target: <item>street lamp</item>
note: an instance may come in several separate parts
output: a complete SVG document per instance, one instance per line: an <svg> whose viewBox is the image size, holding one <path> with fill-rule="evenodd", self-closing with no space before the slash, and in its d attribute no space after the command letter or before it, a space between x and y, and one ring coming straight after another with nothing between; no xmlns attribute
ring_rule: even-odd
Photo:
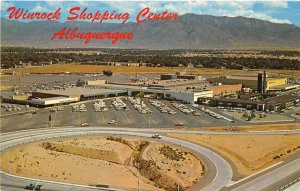
<svg viewBox="0 0 300 191"><path fill-rule="evenodd" d="M137 173L138 179L138 183L137 188L138 186L138 191L140 190L140 171L139 173L140 166L139 161L137 164L136 162L137 170L138 175Z"/></svg>
<svg viewBox="0 0 300 191"><path fill-rule="evenodd" d="M148 114L148 128L150 128L150 114Z"/></svg>
<svg viewBox="0 0 300 191"><path fill-rule="evenodd" d="M118 109L116 112L116 124L115 122L117 128L118 120Z"/></svg>

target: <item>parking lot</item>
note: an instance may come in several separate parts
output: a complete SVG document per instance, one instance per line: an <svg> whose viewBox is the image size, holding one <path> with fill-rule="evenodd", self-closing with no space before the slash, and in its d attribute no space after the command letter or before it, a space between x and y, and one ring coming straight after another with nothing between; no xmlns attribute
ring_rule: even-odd
<svg viewBox="0 0 300 191"><path fill-rule="evenodd" d="M1 103L1 116L12 115L19 113L30 113L36 110L36 108L23 105L13 104L5 103Z"/></svg>
<svg viewBox="0 0 300 191"><path fill-rule="evenodd" d="M105 99L100 102L96 100L64 106L63 109L57 107L53 108L47 108L39 109L35 115L31 112L20 114L6 116L1 118L2 126L2 132L9 132L7 131L35 128L45 128L51 125L55 127L64 126L97 126L130 127L139 128L137 127L166 128L170 128L178 126L185 127L196 127L221 126L228 124L225 120L215 118L204 112L197 110L198 115L194 115L191 113L184 113L174 107L170 101L164 100L158 100L166 107L170 108L171 113L161 111L156 107L146 98L142 99L143 107L149 112L143 112L143 110L139 110L136 105L142 102L137 99L134 105L128 100L132 98L120 98L114 106L115 99ZM118 108L118 104L122 105L121 102L124 104L122 108ZM49 117L51 114L51 123L49 123ZM191 104L186 107L192 108Z"/></svg>
<svg viewBox="0 0 300 191"><path fill-rule="evenodd" d="M1 109L1 131L4 132L33 128L44 128L50 126L58 127L61 126L108 126L131 127L137 128L142 127L158 128L191 127L230 126L236 126L249 124L245 120L235 117L233 123L231 123L233 112L227 113L218 108L204 107L191 104L183 104L180 102L175 102L159 99L159 100L144 98L128 98L117 99L112 102L113 98L106 100L93 100L86 102L82 102L54 109L48 108L41 109L31 108L27 108L23 105L17 105L7 104L7 106L3 103ZM63 88L74 85L78 79L105 79L111 82L130 82L134 75L115 74L110 77L99 75L70 74L62 75L37 75L9 76L1 78L1 83L9 85L16 85L20 82L20 86L17 91L19 95L33 89L49 89L57 87ZM296 122L300 120L293 115L300 112L295 108L291 107L280 115L293 116ZM139 75L140 79L150 79L157 78L158 75L149 74ZM286 94L300 95L299 89L281 93ZM2 95L10 95L13 93L12 89L3 90ZM48 122L51 117L51 123ZM36 114L33 112L37 110Z"/></svg>

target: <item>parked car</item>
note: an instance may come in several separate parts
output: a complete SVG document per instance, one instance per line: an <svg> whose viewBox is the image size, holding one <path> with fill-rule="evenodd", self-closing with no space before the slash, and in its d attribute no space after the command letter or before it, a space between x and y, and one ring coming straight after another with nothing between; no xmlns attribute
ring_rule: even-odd
<svg viewBox="0 0 300 191"><path fill-rule="evenodd" d="M159 139L163 138L158 134L155 134L150 137L152 138Z"/></svg>
<svg viewBox="0 0 300 191"><path fill-rule="evenodd" d="M116 120L112 120L108 122L108 124L112 124L116 123Z"/></svg>
<svg viewBox="0 0 300 191"><path fill-rule="evenodd" d="M83 123L82 122L81 127L88 127L89 125L89 123Z"/></svg>
<svg viewBox="0 0 300 191"><path fill-rule="evenodd" d="M30 183L30 184L25 186L25 189L30 190L32 190L39 191L43 189L43 186L40 184L33 182L34 183Z"/></svg>

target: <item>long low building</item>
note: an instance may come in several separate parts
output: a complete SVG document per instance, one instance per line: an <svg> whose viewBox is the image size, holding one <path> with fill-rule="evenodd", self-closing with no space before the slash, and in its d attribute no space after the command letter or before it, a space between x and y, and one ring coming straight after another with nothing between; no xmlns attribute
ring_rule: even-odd
<svg viewBox="0 0 300 191"><path fill-rule="evenodd" d="M49 98L44 98L36 99L32 99L30 102L31 105L39 107L43 107L59 105L67 104L75 102L79 101L78 100L78 98L74 97L51 97Z"/></svg>
<svg viewBox="0 0 300 191"><path fill-rule="evenodd" d="M186 103L194 103L201 97L213 97L213 90L182 90L159 88L134 86L118 84L104 84L102 85L93 86L73 87L64 89L54 90L43 90L32 92L32 97L39 98L51 98L55 99L57 97L75 97L79 100L85 100L90 99L111 97L120 96L135 96L141 93L144 95L151 94L156 97L178 100L182 101Z"/></svg>
<svg viewBox="0 0 300 191"><path fill-rule="evenodd" d="M257 77L253 77L235 76L222 76L220 77L215 77L207 78L207 80L211 83L221 83L227 85L243 84L243 87L254 89L258 89L258 79ZM266 78L265 86L265 90L273 90L274 87L283 86L287 84L287 78Z"/></svg>
<svg viewBox="0 0 300 191"><path fill-rule="evenodd" d="M293 89L299 88L300 85L296 84L282 84L284 85L279 85L273 86L269 89L270 91L274 90L275 91L287 91Z"/></svg>
<svg viewBox="0 0 300 191"><path fill-rule="evenodd" d="M243 100L239 99L235 99L217 98L205 98L201 99L202 98L198 99L198 103L209 102L210 105L215 106L229 107L236 108L245 108L249 110L253 110L264 111L266 108L266 102L264 101Z"/></svg>
<svg viewBox="0 0 300 191"><path fill-rule="evenodd" d="M197 102L198 98L207 97L213 97L213 91L209 90L199 91L195 92L191 91L180 92L172 90L156 89L150 89L146 88L148 89L132 89L128 90L128 95L131 96L136 95L134 94L139 93L141 92L145 94L152 94L159 97L167 99L171 99L178 100L182 101L186 103L193 103Z"/></svg>
<svg viewBox="0 0 300 191"><path fill-rule="evenodd" d="M32 92L32 97L41 98L62 97L76 97L78 101L79 100L85 100L89 99L102 98L118 96L127 95L127 90L120 90L115 89L103 88L96 86L86 86L88 87L82 86L84 87L73 87L64 89L56 90L43 90Z"/></svg>
<svg viewBox="0 0 300 191"><path fill-rule="evenodd" d="M288 107L300 102L300 96L282 95L280 96L276 96L262 100L254 100L236 99L216 98L200 98L198 99L198 103L202 104L203 103L208 103L212 106L218 106L236 108L245 108L249 110L253 110L264 111L268 110L271 111L277 111L284 108Z"/></svg>
<svg viewBox="0 0 300 191"><path fill-rule="evenodd" d="M213 91L213 95L215 96L216 95L224 95L228 94L242 91L242 84L237 84L233 85L223 85L215 86L211 86L206 89L208 89Z"/></svg>

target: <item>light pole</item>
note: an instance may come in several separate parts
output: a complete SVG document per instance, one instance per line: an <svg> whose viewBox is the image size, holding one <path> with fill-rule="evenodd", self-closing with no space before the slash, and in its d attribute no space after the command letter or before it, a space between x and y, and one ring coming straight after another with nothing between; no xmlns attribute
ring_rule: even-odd
<svg viewBox="0 0 300 191"><path fill-rule="evenodd" d="M118 120L118 109L116 112L116 126L117 128Z"/></svg>
<svg viewBox="0 0 300 191"><path fill-rule="evenodd" d="M150 114L148 114L148 128L150 128Z"/></svg>
<svg viewBox="0 0 300 191"><path fill-rule="evenodd" d="M138 186L137 184L138 188L138 191L140 190L140 171L139 173L140 166L139 162L135 164L137 165L137 166L138 180Z"/></svg>
<svg viewBox="0 0 300 191"><path fill-rule="evenodd" d="M243 166L241 161L241 179L243 179L243 175L242 172Z"/></svg>
<svg viewBox="0 0 300 191"><path fill-rule="evenodd" d="M212 172L212 166L213 164L212 160L212 156L213 154L211 148L210 151L210 172Z"/></svg>

